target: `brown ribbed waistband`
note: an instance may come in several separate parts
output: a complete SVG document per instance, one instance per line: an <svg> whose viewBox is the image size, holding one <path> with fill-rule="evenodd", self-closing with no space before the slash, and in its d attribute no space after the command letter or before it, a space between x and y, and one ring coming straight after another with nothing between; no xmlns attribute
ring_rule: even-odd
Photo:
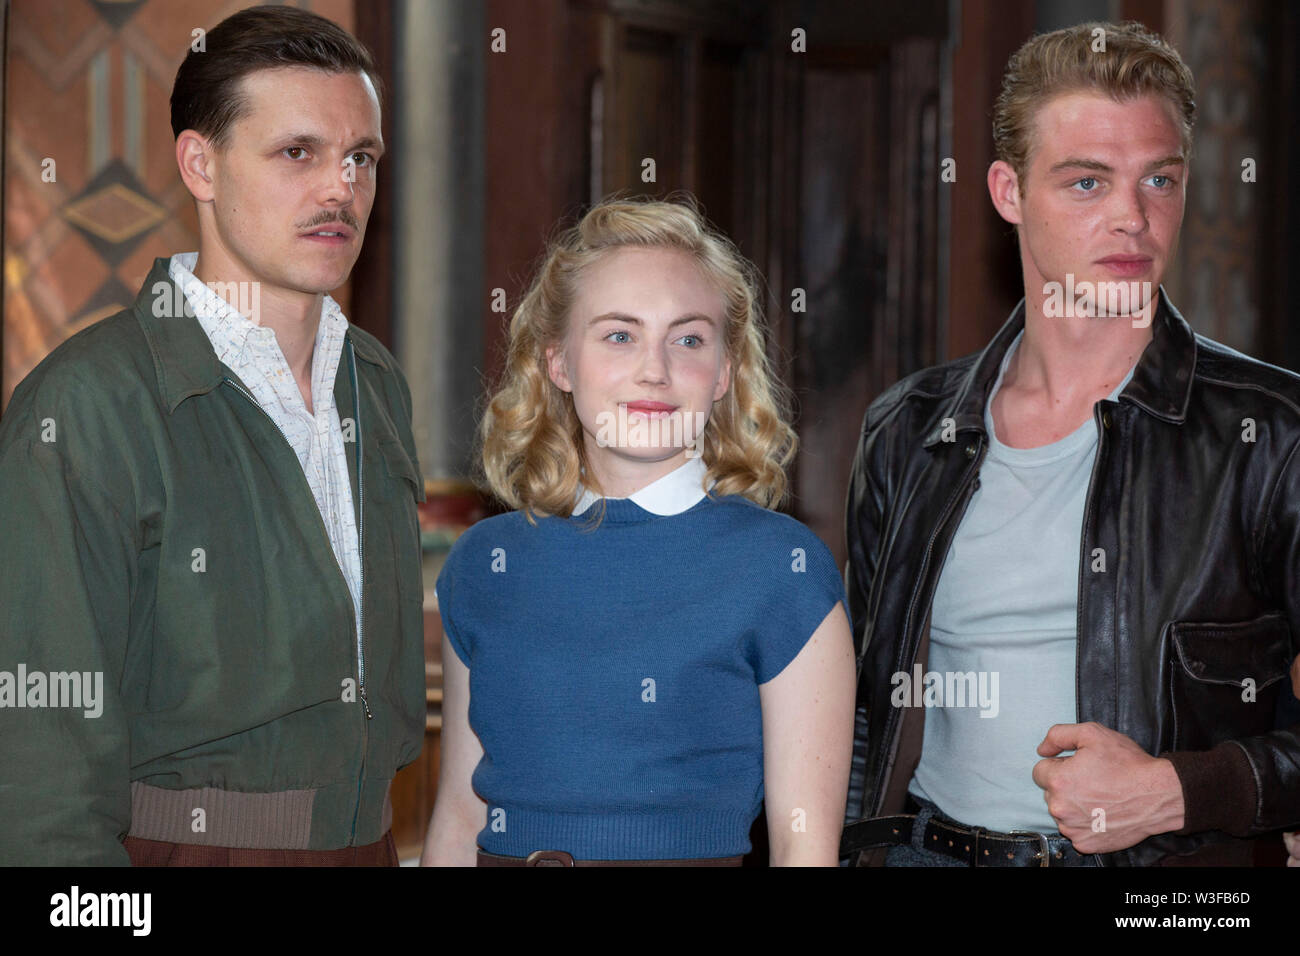
<svg viewBox="0 0 1300 956"><path fill-rule="evenodd" d="M212 867L276 867L309 866L313 867L398 866L400 859L390 830L380 841L364 846L325 850L245 849L154 841L127 836L123 843L133 866Z"/></svg>
<svg viewBox="0 0 1300 956"><path fill-rule="evenodd" d="M132 815L129 836L162 842L240 848L306 849L309 845L315 789L307 789L262 793L236 792L209 787L181 790L170 790L138 782L132 782Z"/></svg>
<svg viewBox="0 0 1300 956"><path fill-rule="evenodd" d="M128 835L139 839L182 844L249 849L308 849L310 841L315 788L259 793L230 791L209 787L180 790L165 789L136 781L131 784L132 808L131 825ZM386 793L381 828L385 833L393 823L390 797Z"/></svg>
<svg viewBox="0 0 1300 956"><path fill-rule="evenodd" d="M661 866L700 866L715 867L742 866L743 857L739 856L724 858L642 860L575 860L568 852L551 850L533 852L526 858L495 855L479 850L476 864L481 867L496 866L520 866L535 867L539 866L578 867L605 866L632 867Z"/></svg>

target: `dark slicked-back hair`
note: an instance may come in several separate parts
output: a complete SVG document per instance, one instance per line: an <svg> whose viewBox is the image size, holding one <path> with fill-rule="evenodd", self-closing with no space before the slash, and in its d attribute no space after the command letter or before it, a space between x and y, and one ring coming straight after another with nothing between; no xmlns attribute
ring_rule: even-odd
<svg viewBox="0 0 1300 956"><path fill-rule="evenodd" d="M361 73L369 77L382 104L382 88L371 55L361 43L336 24L316 14L293 7L268 5L245 9L227 18L205 35L203 52L192 47L178 70L170 99L171 125L175 136L190 128L207 138L218 149L226 147L231 127L247 113L249 103L241 88L242 78L258 70L293 67L313 68L332 73Z"/></svg>

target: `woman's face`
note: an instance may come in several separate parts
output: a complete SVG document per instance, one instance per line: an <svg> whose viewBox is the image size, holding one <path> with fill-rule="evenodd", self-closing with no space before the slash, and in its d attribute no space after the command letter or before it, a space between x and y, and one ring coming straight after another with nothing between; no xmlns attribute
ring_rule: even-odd
<svg viewBox="0 0 1300 956"><path fill-rule="evenodd" d="M562 347L547 348L548 372L558 388L571 393L582 426L588 463L606 496L624 497L682 465L700 451L697 443L714 403L724 395L730 383L731 364L725 349L725 303L721 289L704 275L687 253L671 249L626 247L607 254L583 271Z"/></svg>

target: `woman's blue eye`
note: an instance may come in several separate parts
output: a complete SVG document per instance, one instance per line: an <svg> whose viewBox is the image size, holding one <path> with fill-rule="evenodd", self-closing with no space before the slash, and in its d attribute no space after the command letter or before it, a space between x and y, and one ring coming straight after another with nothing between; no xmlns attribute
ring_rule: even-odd
<svg viewBox="0 0 1300 956"><path fill-rule="evenodd" d="M624 330L617 330L610 333L606 336L606 339L613 339L617 336L623 336L623 339L616 339L615 341L622 343L623 342L630 341L630 334Z"/></svg>

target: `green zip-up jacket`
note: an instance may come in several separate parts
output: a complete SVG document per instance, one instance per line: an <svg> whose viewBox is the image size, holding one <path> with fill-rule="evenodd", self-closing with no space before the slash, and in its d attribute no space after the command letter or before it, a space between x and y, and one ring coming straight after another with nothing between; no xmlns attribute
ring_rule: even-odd
<svg viewBox="0 0 1300 956"><path fill-rule="evenodd" d="M364 845L382 838L391 821L388 789L397 770L415 760L422 744L426 711L419 532L416 507L424 494L412 438L410 392L392 355L367 333L350 326L333 391L347 443L362 558L362 626L358 637L352 598L301 466L283 434L214 351L160 257L133 306L84 330L57 347L16 389L0 428L0 864L128 864L123 836L223 846L324 849Z"/></svg>

